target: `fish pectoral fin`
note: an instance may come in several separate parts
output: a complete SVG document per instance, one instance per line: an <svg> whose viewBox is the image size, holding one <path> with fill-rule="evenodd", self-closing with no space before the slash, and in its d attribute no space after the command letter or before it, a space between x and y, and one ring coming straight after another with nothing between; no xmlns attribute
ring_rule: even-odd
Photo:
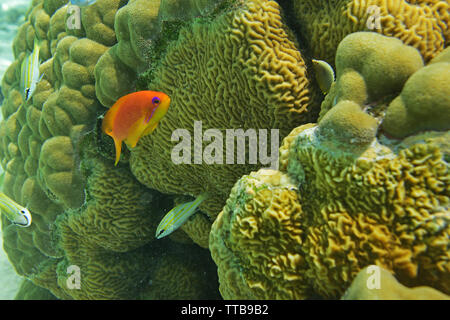
<svg viewBox="0 0 450 320"><path fill-rule="evenodd" d="M139 134L139 132L138 130L134 130L134 132L127 137L125 141L128 147L133 148L137 145L137 143L141 137L143 135Z"/></svg>
<svg viewBox="0 0 450 320"><path fill-rule="evenodd" d="M156 123L152 125L145 129L142 135L143 136L150 134L158 127L159 123L160 122L156 122Z"/></svg>

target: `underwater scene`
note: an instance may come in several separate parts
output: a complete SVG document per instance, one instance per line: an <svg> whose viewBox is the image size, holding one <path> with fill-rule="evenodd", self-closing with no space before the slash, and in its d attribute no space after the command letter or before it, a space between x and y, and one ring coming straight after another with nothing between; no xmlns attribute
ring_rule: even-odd
<svg viewBox="0 0 450 320"><path fill-rule="evenodd" d="M450 300L450 3L444 0L0 0L0 216L0 300Z"/></svg>

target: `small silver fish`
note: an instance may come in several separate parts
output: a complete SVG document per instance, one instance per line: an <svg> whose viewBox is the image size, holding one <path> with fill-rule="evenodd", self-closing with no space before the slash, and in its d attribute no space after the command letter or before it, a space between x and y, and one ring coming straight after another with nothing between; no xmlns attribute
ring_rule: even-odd
<svg viewBox="0 0 450 320"><path fill-rule="evenodd" d="M20 86L25 99L27 101L30 99L36 88L37 84L42 78L44 74L40 75L39 70L40 63L39 62L39 56L40 48L38 44L38 40L36 38L34 41L34 48L31 54L26 57L22 62L21 67L21 71Z"/></svg>
<svg viewBox="0 0 450 320"><path fill-rule="evenodd" d="M155 238L159 239L164 237L170 234L184 224L191 215L194 214L199 205L207 198L206 194L201 194L193 201L181 204L177 206L168 212L161 221L157 228Z"/></svg>
<svg viewBox="0 0 450 320"><path fill-rule="evenodd" d="M2 192L0 192L0 209L2 214L3 214L14 224L21 227L29 227L32 222L32 218L31 214L28 209L22 206L7 196Z"/></svg>
<svg viewBox="0 0 450 320"><path fill-rule="evenodd" d="M76 5L80 7L85 7L93 4L98 0L70 0L70 1L72 5Z"/></svg>

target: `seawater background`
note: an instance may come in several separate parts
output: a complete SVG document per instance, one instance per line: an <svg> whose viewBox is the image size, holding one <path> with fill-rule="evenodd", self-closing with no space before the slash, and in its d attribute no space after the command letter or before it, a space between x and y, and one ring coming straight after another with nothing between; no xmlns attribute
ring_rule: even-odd
<svg viewBox="0 0 450 320"><path fill-rule="evenodd" d="M12 43L18 28L24 21L24 16L32 0L0 0L0 79L3 78L4 73L13 60ZM21 278L16 274L5 253L3 250L3 237L0 228L0 300L13 299L19 286ZM0 174L4 171L0 166ZM0 120L2 119L2 115L0 112ZM0 95L0 104L2 99Z"/></svg>

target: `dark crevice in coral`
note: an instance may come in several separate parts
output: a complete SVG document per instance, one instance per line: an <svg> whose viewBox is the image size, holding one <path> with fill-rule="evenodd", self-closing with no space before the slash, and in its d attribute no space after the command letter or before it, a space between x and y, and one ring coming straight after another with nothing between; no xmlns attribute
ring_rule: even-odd
<svg viewBox="0 0 450 320"><path fill-rule="evenodd" d="M302 55L310 56L307 49L307 39L301 36L306 32L302 32L302 28L297 19L294 8L294 1L290 0L275 0L280 6L282 10L282 16L286 24L293 32L295 36L299 46L299 50L301 51Z"/></svg>

